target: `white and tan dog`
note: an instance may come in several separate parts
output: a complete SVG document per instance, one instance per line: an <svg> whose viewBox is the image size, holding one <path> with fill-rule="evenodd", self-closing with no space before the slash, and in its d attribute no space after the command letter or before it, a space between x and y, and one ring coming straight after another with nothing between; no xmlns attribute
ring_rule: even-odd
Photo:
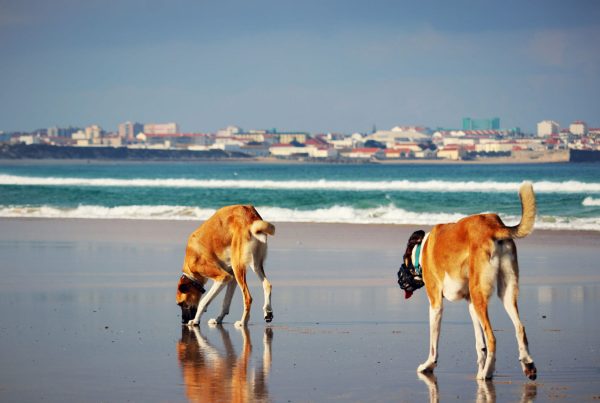
<svg viewBox="0 0 600 403"><path fill-rule="evenodd" d="M248 322L252 300L246 281L246 270L249 265L262 282L264 294L264 318L266 322L271 322L273 318L271 303L271 285L265 275L263 266L267 251L267 235L274 235L275 227L262 219L253 206L234 205L221 208L190 235L187 245L184 263L177 289L176 301L182 311L182 322L191 325L198 325L202 314L210 303L223 288L227 287L221 313L217 318L209 320L209 324L220 324L228 313L237 283L243 294L244 310L241 320L235 323L236 328L246 326ZM206 294L204 284L210 279L215 280L211 288Z"/></svg>
<svg viewBox="0 0 600 403"><path fill-rule="evenodd" d="M436 225L423 239L421 254L422 273L430 304L429 312L430 326L430 349L428 359L418 367L418 372L432 372L437 364L439 339L444 297L451 301L466 299L469 305L469 310L475 332L478 367L477 379L488 379L493 376L496 350L496 341L488 316L488 301L497 283L497 292L515 328L519 351L519 358L524 374L530 379L535 379L537 375L536 368L528 350L528 343L524 327L519 316L517 302L519 289L518 280L519 275L516 246L513 239L527 236L533 229L536 212L535 197L531 183L526 182L521 185L519 192L522 209L522 217L520 223L513 227L506 226L496 214L482 214L470 216L453 223Z"/></svg>

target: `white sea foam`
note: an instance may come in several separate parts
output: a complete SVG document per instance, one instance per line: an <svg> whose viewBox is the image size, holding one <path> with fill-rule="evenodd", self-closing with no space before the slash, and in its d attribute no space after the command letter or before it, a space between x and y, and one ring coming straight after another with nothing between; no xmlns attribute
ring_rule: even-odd
<svg viewBox="0 0 600 403"><path fill-rule="evenodd" d="M600 206L600 199L595 199L591 197L587 197L582 201L582 205L585 206Z"/></svg>
<svg viewBox="0 0 600 403"><path fill-rule="evenodd" d="M429 225L447 222L453 222L465 216L454 213L424 213L407 211L391 205L368 209L358 209L350 207L341 206L312 210L303 210L274 207L256 207L265 219L274 222L336 223L369 224L396 224ZM82 205L72 208L59 208L52 206L31 207L27 206L8 206L0 207L0 217L65 218L127 219L168 220L205 220L213 214L216 210L184 206L124 206L110 207L86 205ZM584 230L600 231L600 217L593 217L583 218L539 216L534 227L539 229ZM507 225L515 225L519 220L518 216L501 216Z"/></svg>
<svg viewBox="0 0 600 403"><path fill-rule="evenodd" d="M287 180L283 181L267 180L234 180L212 179L183 179L173 178L151 179L136 178L132 179L104 178L46 177L38 177L7 175L0 175L0 185L37 186L75 186L98 187L142 187L247 189L300 190L380 191L415 191L438 192L516 192L522 182L472 181L455 181L433 180L420 181L402 180L378 181L342 181L319 179L321 180ZM559 182L545 181L533 182L534 190L539 193L600 193L600 183L589 183L577 181L565 181Z"/></svg>

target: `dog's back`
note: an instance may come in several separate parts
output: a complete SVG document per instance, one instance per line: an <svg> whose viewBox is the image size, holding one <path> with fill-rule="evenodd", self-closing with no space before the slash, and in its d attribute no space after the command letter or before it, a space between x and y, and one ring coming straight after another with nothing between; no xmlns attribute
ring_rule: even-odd
<svg viewBox="0 0 600 403"><path fill-rule="evenodd" d="M448 262L453 262L452 266L462 266L469 257L469 252L475 247L492 248L493 241L499 241L525 237L532 232L535 220L536 210L535 197L531 183L526 182L521 185L519 192L522 209L522 216L519 224L512 226L506 226L499 216L494 213L472 215L464 218L455 223L441 224L434 226L429 237L428 244L424 246L430 250L443 250L442 254L431 253L430 256L443 260L433 263L442 267L448 267Z"/></svg>
<svg viewBox="0 0 600 403"><path fill-rule="evenodd" d="M185 263L189 271L193 271L199 259L215 259L228 266L230 249L235 242L247 242L252 235L262 242L266 242L266 235L274 235L275 227L271 224L263 220L254 207L249 205L234 205L221 208L212 216L202 224L190 235L187 245Z"/></svg>

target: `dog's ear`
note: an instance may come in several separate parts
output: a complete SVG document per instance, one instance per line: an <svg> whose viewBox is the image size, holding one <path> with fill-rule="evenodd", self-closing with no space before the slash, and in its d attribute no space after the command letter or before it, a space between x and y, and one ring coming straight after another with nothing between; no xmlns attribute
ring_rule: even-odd
<svg viewBox="0 0 600 403"><path fill-rule="evenodd" d="M413 233L410 237L408 243L413 245L418 243L421 242L425 235L425 233L423 230L419 230L414 232Z"/></svg>
<svg viewBox="0 0 600 403"><path fill-rule="evenodd" d="M408 267L407 259L410 260L412 252L414 246L422 241L425 235L425 233L422 229L417 231L413 232L409 238L404 256L405 263Z"/></svg>
<svg viewBox="0 0 600 403"><path fill-rule="evenodd" d="M190 280L185 277L186 276L181 276L180 280L179 281L178 288L179 292L183 293L187 293L190 289L191 288L191 284Z"/></svg>

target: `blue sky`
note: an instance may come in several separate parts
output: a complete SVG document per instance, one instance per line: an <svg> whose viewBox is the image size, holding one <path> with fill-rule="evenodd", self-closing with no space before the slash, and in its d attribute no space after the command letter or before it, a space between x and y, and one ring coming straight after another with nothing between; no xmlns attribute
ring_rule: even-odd
<svg viewBox="0 0 600 403"><path fill-rule="evenodd" d="M0 131L31 130L42 127L98 124L113 131L121 121L158 122L178 121L183 131L212 131L233 124L246 128L272 128L318 132L352 132L403 125L424 125L432 127L460 127L462 117L500 117L502 126L534 130L536 122L550 118L565 127L574 120L583 120L593 127L600 127L600 1L489 1L485 0L421 1L284 1L234 1L0 0Z"/></svg>

